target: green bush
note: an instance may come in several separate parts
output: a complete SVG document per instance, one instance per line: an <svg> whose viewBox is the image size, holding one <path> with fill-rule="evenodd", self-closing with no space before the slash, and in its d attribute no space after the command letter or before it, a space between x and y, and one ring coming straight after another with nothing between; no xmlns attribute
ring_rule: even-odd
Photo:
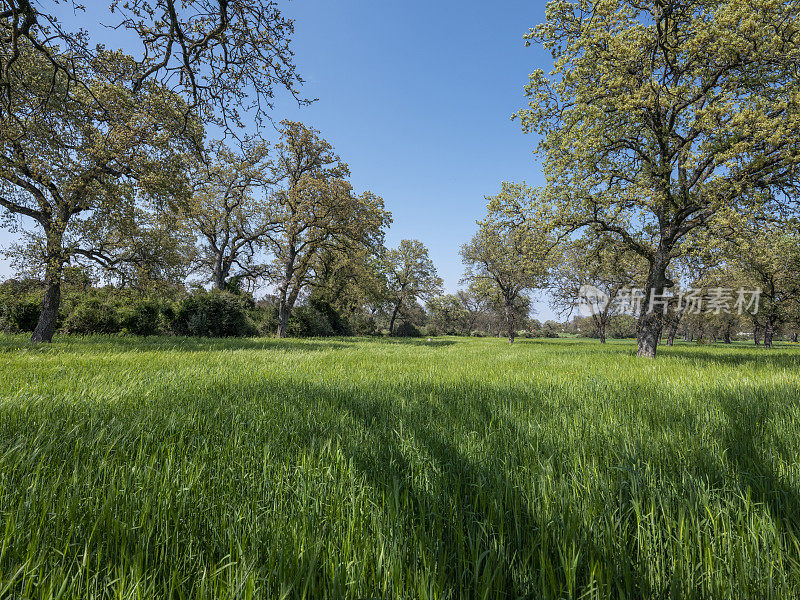
<svg viewBox="0 0 800 600"><path fill-rule="evenodd" d="M289 335L295 337L326 337L336 335L335 331L325 314L313 307L309 306L299 306L294 309L291 316L288 331Z"/></svg>
<svg viewBox="0 0 800 600"><path fill-rule="evenodd" d="M12 308L10 315L10 324L15 331L26 332L32 332L35 328L38 322L40 316L42 299L35 296L26 296L18 301Z"/></svg>
<svg viewBox="0 0 800 600"><path fill-rule="evenodd" d="M111 334L120 332L121 328L120 317L118 310L112 303L110 298L102 299L93 295L79 303L67 317L63 326L65 333L88 335L93 334Z"/></svg>
<svg viewBox="0 0 800 600"><path fill-rule="evenodd" d="M422 335L421 331L413 324L404 320L395 330L394 335L397 337L421 337Z"/></svg>
<svg viewBox="0 0 800 600"><path fill-rule="evenodd" d="M351 331L351 335L362 336L371 336L379 334L375 318L370 315L353 314L349 318L349 326Z"/></svg>
<svg viewBox="0 0 800 600"><path fill-rule="evenodd" d="M213 290L209 292L200 291L188 296L181 301L176 309L171 325L174 332L179 335L207 337L226 337L255 335L258 331L248 315L248 302L241 296L228 292Z"/></svg>
<svg viewBox="0 0 800 600"><path fill-rule="evenodd" d="M133 302L129 305L125 306L120 309L120 323L123 330L128 333L143 336L156 335L163 332L163 326L161 314L161 307L158 301L151 299L142 299Z"/></svg>

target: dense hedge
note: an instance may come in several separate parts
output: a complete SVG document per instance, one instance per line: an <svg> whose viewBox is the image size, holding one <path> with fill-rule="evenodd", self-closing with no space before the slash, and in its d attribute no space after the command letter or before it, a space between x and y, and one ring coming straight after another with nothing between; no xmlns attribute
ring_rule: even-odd
<svg viewBox="0 0 800 600"><path fill-rule="evenodd" d="M148 293L110 288L76 287L64 286L58 322L59 330L64 333L83 335L97 334L176 335L205 337L270 336L276 334L278 312L276 303L267 301L256 304L248 294L198 289L188 292L183 290L161 291ZM340 316L330 305L315 301L314 305L294 307L288 334L299 337L312 337L342 335L368 335L376 332L375 322L371 319ZM11 280L0 284L0 332L28 333L34 330L40 314L43 292L41 284L33 281L21 282Z"/></svg>
<svg viewBox="0 0 800 600"><path fill-rule="evenodd" d="M258 330L248 314L253 307L252 300L248 301L242 296L227 292L214 290L210 292L200 291L183 299L176 309L172 323L173 332L179 335L206 337L219 337L252 336L257 334Z"/></svg>

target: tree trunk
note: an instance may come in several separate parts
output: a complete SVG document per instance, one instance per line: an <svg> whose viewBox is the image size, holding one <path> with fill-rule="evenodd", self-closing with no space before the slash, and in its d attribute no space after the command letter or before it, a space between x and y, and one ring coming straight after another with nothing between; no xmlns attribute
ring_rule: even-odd
<svg viewBox="0 0 800 600"><path fill-rule="evenodd" d="M62 245L63 233L56 232L48 234L47 245L47 264L45 278L46 289L39 319L31 337L31 343L50 343L57 327L58 312L61 298L61 282L64 260Z"/></svg>
<svg viewBox="0 0 800 600"><path fill-rule="evenodd" d="M507 331L509 343L511 346L514 342L515 336L514 325L513 312L513 307L507 304L505 308L505 315L506 319Z"/></svg>
<svg viewBox="0 0 800 600"><path fill-rule="evenodd" d="M792 339L791 337L793 343L798 343L798 339L799 335L798 332L794 332L792 335Z"/></svg>
<svg viewBox="0 0 800 600"><path fill-rule="evenodd" d="M606 327L605 323L604 323L600 325L599 330L599 337L601 345L606 343Z"/></svg>
<svg viewBox="0 0 800 600"><path fill-rule="evenodd" d="M389 336L393 335L396 318L399 312L400 308L400 304L399 303L395 305L390 321L389 334Z"/></svg>
<svg viewBox="0 0 800 600"><path fill-rule="evenodd" d="M774 323L773 318L767 317L766 322L764 328L764 349L771 349L773 344L774 328Z"/></svg>
<svg viewBox="0 0 800 600"><path fill-rule="evenodd" d="M48 275L46 279L46 289L39 319L31 338L32 343L50 343L57 327L58 310L59 310L61 295L61 280L60 275L52 276Z"/></svg>
<svg viewBox="0 0 800 600"><path fill-rule="evenodd" d="M663 312L656 308L649 310L652 298L663 294L665 288L673 284L666 278L666 271L668 264L668 255L661 248L652 259L647 280L647 287L645 291L637 328L637 341L638 347L637 356L647 358L654 358L663 327Z"/></svg>
<svg viewBox="0 0 800 600"><path fill-rule="evenodd" d="M279 306L277 337L280 338L286 338L290 315L290 311L286 299L281 299Z"/></svg>
<svg viewBox="0 0 800 600"><path fill-rule="evenodd" d="M732 344L731 328L727 326L723 333L723 342L726 344Z"/></svg>
<svg viewBox="0 0 800 600"><path fill-rule="evenodd" d="M753 331L754 343L757 346L761 345L760 344L760 328L758 324L754 324Z"/></svg>
<svg viewBox="0 0 800 600"><path fill-rule="evenodd" d="M223 290L227 289L227 281L230 271L230 266L225 266L221 258L218 258L215 265L214 272L214 287L219 290Z"/></svg>
<svg viewBox="0 0 800 600"><path fill-rule="evenodd" d="M676 328L671 327L669 331L667 340L666 345L671 347L674 346L674 342L676 334Z"/></svg>
<svg viewBox="0 0 800 600"><path fill-rule="evenodd" d="M290 315L292 309L299 290L290 294L289 289L292 284L294 273L294 261L297 253L291 248L284 265L285 274L279 290L279 307L277 337L282 338L286 337L289 323Z"/></svg>
<svg viewBox="0 0 800 600"><path fill-rule="evenodd" d="M674 341L679 329L680 323L680 315L674 315L674 322L670 326L668 331L668 335L666 345L669 346L674 346Z"/></svg>

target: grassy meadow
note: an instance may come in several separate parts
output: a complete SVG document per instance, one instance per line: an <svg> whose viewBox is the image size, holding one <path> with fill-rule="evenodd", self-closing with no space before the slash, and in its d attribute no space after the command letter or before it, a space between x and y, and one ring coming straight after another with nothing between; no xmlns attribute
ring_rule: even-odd
<svg viewBox="0 0 800 600"><path fill-rule="evenodd" d="M520 340L512 346L499 339L371 340L210 340L167 338L57 338L52 346L32 347L22 337L4 336L0 346L0 598L182 598L800 598L800 348L784 345L768 351L744 345L664 347L655 361L636 359L632 343L577 340Z"/></svg>

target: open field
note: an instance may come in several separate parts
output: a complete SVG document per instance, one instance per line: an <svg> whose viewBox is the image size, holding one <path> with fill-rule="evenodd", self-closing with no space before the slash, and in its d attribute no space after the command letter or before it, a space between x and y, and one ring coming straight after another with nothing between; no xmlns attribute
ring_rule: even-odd
<svg viewBox="0 0 800 600"><path fill-rule="evenodd" d="M800 586L800 348L781 345L770 352L746 346L664 348L655 362L635 359L633 344L564 340L521 340L512 347L498 339L438 339L434 341L328 340L57 339L51 347L31 347L20 337L1 337L0 356L0 598L532 598L622 597L629 598L797 598Z"/></svg>

